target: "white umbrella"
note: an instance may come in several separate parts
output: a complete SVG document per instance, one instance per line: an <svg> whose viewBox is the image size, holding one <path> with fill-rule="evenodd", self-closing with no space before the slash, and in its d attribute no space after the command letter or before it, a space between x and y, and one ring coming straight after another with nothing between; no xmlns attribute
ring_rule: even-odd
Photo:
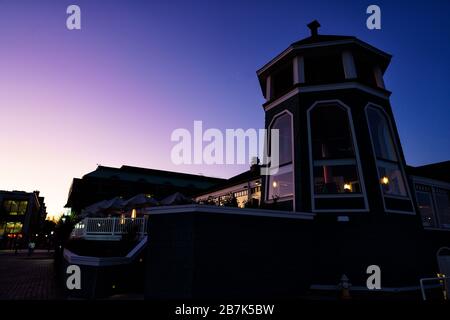
<svg viewBox="0 0 450 320"><path fill-rule="evenodd" d="M109 201L105 200L103 200L95 203L85 208L83 211L93 213L95 213L102 209Z"/></svg>
<svg viewBox="0 0 450 320"><path fill-rule="evenodd" d="M163 205L168 205L185 204L194 203L194 201L190 198L185 196L181 193L179 192L177 192L163 199L160 203Z"/></svg>
<svg viewBox="0 0 450 320"><path fill-rule="evenodd" d="M125 202L125 207L129 209L140 208L157 205L158 203L155 199L150 196L148 196L144 194L138 194Z"/></svg>
<svg viewBox="0 0 450 320"><path fill-rule="evenodd" d="M123 209L126 203L121 197L117 197L112 199L104 206L103 210L104 209L115 210L119 210Z"/></svg>
<svg viewBox="0 0 450 320"><path fill-rule="evenodd" d="M101 210L106 214L120 214L123 209L124 209L125 205L125 201L120 197L116 197L116 198L110 200L108 204L105 204L104 208Z"/></svg>
<svg viewBox="0 0 450 320"><path fill-rule="evenodd" d="M104 211L109 210L113 211L120 210L124 208L125 202L122 198L118 197L112 198L114 199L100 201L89 206L84 209L80 215L80 217L95 216L101 216Z"/></svg>

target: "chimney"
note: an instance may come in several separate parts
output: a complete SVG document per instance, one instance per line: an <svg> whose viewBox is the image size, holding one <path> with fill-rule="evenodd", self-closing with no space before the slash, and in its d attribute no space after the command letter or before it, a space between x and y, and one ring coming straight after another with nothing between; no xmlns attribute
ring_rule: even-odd
<svg viewBox="0 0 450 320"><path fill-rule="evenodd" d="M254 173L256 172L258 172L256 171L260 169L260 159L257 157L253 157L252 160L250 168L250 171Z"/></svg>
<svg viewBox="0 0 450 320"><path fill-rule="evenodd" d="M311 33L311 37L315 37L318 36L318 29L321 25L320 24L317 20L315 20L311 22L306 26L310 29Z"/></svg>

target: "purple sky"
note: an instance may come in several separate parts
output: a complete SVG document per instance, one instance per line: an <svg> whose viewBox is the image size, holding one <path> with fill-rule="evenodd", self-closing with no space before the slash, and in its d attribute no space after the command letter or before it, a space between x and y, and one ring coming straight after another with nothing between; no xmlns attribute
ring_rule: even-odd
<svg viewBox="0 0 450 320"><path fill-rule="evenodd" d="M3 155L0 159L0 190L41 190L51 214L57 214L62 211L72 179L95 169L97 164L112 166L131 165L225 177L244 171L248 166L176 166L171 163L170 151L174 144L170 140L170 135L175 128L192 128L194 120L202 120L205 128L259 128L263 126L262 98L255 71L291 43L308 35L305 24L316 18L322 23L321 33L354 35L394 55L391 67L386 75L386 85L393 93L392 102L407 161L414 165L450 159L449 141L450 135L449 125L450 23L447 17L450 7L449 1L414 3L377 1L382 9L382 31L370 31L365 28L365 9L370 3L363 1L234 1L104 1L96 0L48 1L0 0L0 106L1 110L0 145ZM69 4L78 4L82 10L82 31L68 31L65 26L66 9Z"/></svg>

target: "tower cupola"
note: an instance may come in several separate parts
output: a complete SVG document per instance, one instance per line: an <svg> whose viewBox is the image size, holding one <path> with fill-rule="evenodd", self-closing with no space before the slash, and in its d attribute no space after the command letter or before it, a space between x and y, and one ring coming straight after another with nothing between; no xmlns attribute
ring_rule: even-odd
<svg viewBox="0 0 450 320"><path fill-rule="evenodd" d="M352 36L329 35L319 34L320 23L316 19L308 24L310 35L302 40L295 42L256 72L266 101L263 105L266 119L265 124L267 130L277 129L279 133L279 167L273 169L273 174L266 176L263 185L264 202L296 211L331 212L340 213L376 211L410 213L414 211L404 169L405 163L389 100L390 92L385 89L383 76L391 60L391 55ZM269 146L269 158L272 151Z"/></svg>

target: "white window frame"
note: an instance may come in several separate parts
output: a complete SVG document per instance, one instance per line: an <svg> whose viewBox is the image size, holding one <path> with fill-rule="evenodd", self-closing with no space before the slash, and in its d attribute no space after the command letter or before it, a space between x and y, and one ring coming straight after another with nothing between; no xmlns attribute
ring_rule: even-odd
<svg viewBox="0 0 450 320"><path fill-rule="evenodd" d="M353 119L350 107L337 98L333 100L320 100L313 103L307 110L307 121L309 152L310 178L310 186L311 206L313 212L369 212L369 209L365 184L359 153L359 150L354 128ZM328 164L334 162L339 165L352 164L356 165L358 177L361 188L361 193L357 193L351 194L352 193L332 194L315 194L314 189L314 163L320 163L321 160L314 161L313 157L312 146L311 115L311 111L316 107L321 106L322 105L335 105L335 107L344 109L346 111L348 124L351 131L352 141L355 155L354 159L322 160ZM323 199L325 198L363 198L364 202L364 208L358 209L347 209L343 208L335 209L316 209L315 203L315 199Z"/></svg>
<svg viewBox="0 0 450 320"><path fill-rule="evenodd" d="M292 199L293 205L293 211L295 212L296 205L295 202L296 196L295 198L296 193L295 174L295 157L294 150L295 152L294 143L295 145L294 138L294 131L293 114L287 110L283 110L273 116L268 126L268 138L267 136L268 141L267 146L270 150L271 141L270 140L270 131L275 120L280 117L286 114L290 117L291 129L291 155L292 159L290 163L280 166L280 170L282 166L283 167L292 166L292 170L293 196L288 196L277 198L277 202L291 201ZM269 188L270 176L266 176L264 201L267 203L273 203L274 200L268 198L269 194Z"/></svg>
<svg viewBox="0 0 450 320"><path fill-rule="evenodd" d="M391 119L382 106L371 102L370 102L364 107L364 111L368 130L369 131L370 143L372 147L373 157L375 162L377 173L378 183L382 197L384 212L389 213L415 215L416 213L415 207L412 201L411 193L405 169L401 160L400 154L398 146L398 142L394 133ZM368 110L370 108L374 108L379 110L384 116L387 122L388 128L390 132L391 137L394 148L395 155L397 159L397 163L400 169L400 170L407 195L405 196L391 195L386 195L383 190L382 186L380 182L380 173L378 167L378 162L388 162L382 159L378 160L376 153L369 121ZM409 200L411 204L412 211L391 210L386 208L386 203L385 198L397 199L402 200Z"/></svg>

